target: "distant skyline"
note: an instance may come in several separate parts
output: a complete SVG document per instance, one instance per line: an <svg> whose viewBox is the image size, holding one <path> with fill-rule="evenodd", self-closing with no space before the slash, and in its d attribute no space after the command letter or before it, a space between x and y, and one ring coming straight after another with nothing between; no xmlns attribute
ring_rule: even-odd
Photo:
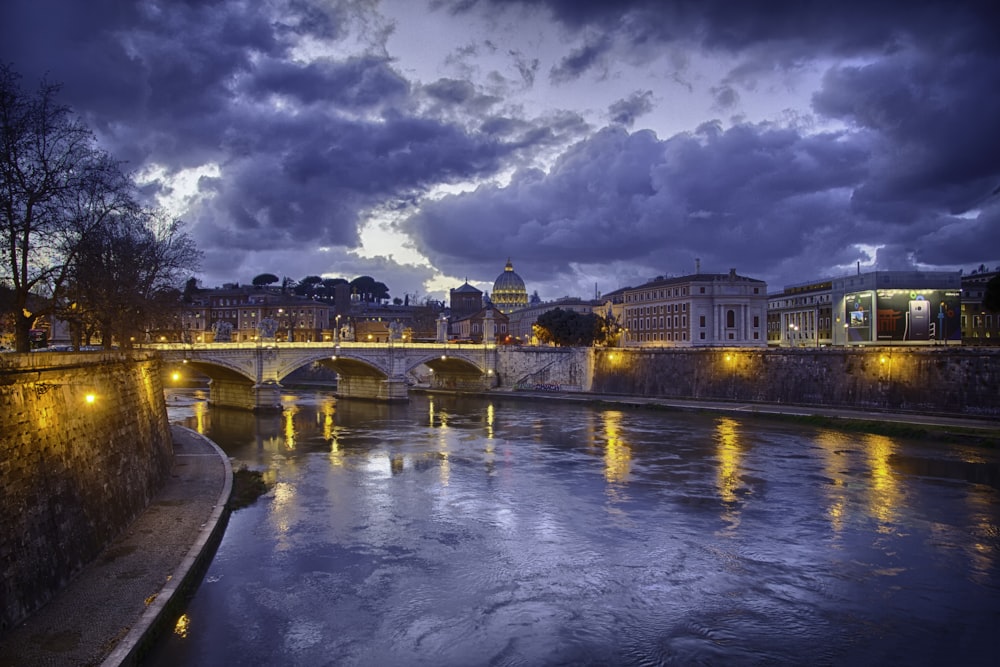
<svg viewBox="0 0 1000 667"><path fill-rule="evenodd" d="M770 0L762 3L715 0L270 0L6 0L0 7L0 60L15 67L29 91L44 77L64 85L60 98L82 116L106 148L137 174L146 194L182 219L205 256L199 276L204 286L250 282L255 275L373 277L389 286L392 297L440 298L466 281L487 292L509 257L528 288L546 300L636 286L656 276L707 273L737 272L766 282L771 293L789 284L871 270L953 270L1000 266L1000 18L994 2Z"/></svg>

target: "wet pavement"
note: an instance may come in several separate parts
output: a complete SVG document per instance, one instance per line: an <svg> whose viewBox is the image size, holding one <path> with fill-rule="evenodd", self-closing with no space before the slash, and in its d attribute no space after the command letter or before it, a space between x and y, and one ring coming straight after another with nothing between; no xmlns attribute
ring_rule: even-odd
<svg viewBox="0 0 1000 667"><path fill-rule="evenodd" d="M211 441L188 429L172 425L174 444L174 467L162 490L127 530L46 605L0 638L0 667L28 667L132 664L145 641L156 629L156 623L201 560L212 554L212 545L225 529L225 505L231 491L232 471L228 458Z"/></svg>

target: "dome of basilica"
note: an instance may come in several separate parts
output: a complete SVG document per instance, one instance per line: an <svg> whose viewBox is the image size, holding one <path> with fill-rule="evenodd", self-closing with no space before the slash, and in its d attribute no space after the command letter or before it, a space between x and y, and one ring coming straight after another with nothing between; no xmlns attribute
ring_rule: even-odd
<svg viewBox="0 0 1000 667"><path fill-rule="evenodd" d="M504 271L499 275L494 283L491 299L495 307L505 314L521 308L527 307L528 303L527 291L524 282L518 274L514 272L512 264L508 258Z"/></svg>

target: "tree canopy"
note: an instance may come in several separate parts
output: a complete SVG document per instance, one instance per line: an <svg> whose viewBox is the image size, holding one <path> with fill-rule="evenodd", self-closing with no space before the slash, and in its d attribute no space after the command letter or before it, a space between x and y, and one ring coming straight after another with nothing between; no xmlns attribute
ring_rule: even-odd
<svg viewBox="0 0 1000 667"><path fill-rule="evenodd" d="M151 309L141 303L172 287L169 282L179 278L179 270L196 268L198 254L191 240L179 229L181 224L139 204L135 184L119 163L99 148L91 131L56 99L59 86L43 81L33 94L22 90L19 76L8 65L0 65L0 279L11 283L16 350L25 352L30 349L29 331L40 316L56 315L79 327L99 328L106 346L116 334L123 345L130 343L121 327L136 326Z"/></svg>
<svg viewBox="0 0 1000 667"><path fill-rule="evenodd" d="M277 283L281 280L279 277L270 273L263 273L254 277L251 284L255 287L262 287Z"/></svg>
<svg viewBox="0 0 1000 667"><path fill-rule="evenodd" d="M575 311L556 308L540 315L533 327L533 332L536 337L543 342L551 342L558 346L590 346L604 341L606 326L602 317L594 313L579 313Z"/></svg>

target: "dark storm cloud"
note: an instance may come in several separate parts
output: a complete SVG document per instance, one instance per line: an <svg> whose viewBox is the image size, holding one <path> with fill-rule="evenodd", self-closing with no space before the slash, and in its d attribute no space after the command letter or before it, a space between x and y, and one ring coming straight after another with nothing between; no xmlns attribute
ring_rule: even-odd
<svg viewBox="0 0 1000 667"><path fill-rule="evenodd" d="M543 62L494 40L474 40L445 62L452 76L422 85L404 79L407 65L387 57L382 29L363 14L378 3L326 0L221 1L8 0L0 5L0 60L11 63L31 86L44 75L65 83L63 100L84 116L110 150L137 169L153 163L169 172L214 163L220 176L201 180L204 198L190 215L210 262L221 267L236 252L283 247L356 246L365 213L377 208L409 207L438 185L488 179L518 169L507 186L483 185L474 191L421 204L419 215L403 225L419 248L448 274L475 274L508 254L517 258L519 273L528 280L573 272L575 263L653 267L653 274L685 271L698 256L706 270L738 269L755 276L807 276L864 258L864 247L881 246L880 261L979 265L1000 248L1000 122L1000 42L993 2L772 0L759 3L718 0L593 0L451 1L432 3L459 16L522 4L560 23L550 36L570 38L548 75L556 85L614 75L617 62L648 63L664 56L674 71L660 73L712 93L720 113L738 115L747 94L769 75L813 68L826 73L811 110L817 127L843 128L814 135L806 121L777 125L710 122L670 138L632 129L657 111L651 92L638 92L607 107L610 127L597 132L575 111L541 112L530 118L509 94L534 87ZM482 88L453 74L479 72L486 53L509 55L514 73L491 72ZM727 55L732 69L705 84L694 70L697 51ZM306 59L298 49L319 44L353 55ZM530 167L551 162L549 172Z"/></svg>
<svg viewBox="0 0 1000 667"><path fill-rule="evenodd" d="M571 243L561 246L569 220L579 219L578 231L607 257L660 265L672 256L695 255L775 275L809 275L866 258L858 245L881 246L878 260L897 269L901 264L956 265L996 257L998 197L990 197L1000 182L1000 42L994 29L1000 16L994 2L828 2L793 0L735 3L722 0L623 0L614 2L567 0L524 1L516 4L546 9L568 32L584 40L552 72L559 82L581 77L604 78L614 58L640 63L663 55L669 46L693 47L736 57L736 65L711 91L719 111L737 111L742 91L752 91L775 70L799 70L810 63L826 70L821 89L813 98L814 120L799 116L798 125L844 123L846 131L814 137L758 126L738 126L724 132L719 124L707 123L693 136L680 135L662 143L665 163L649 162L650 174L670 174L655 185L653 194L621 191L614 176L578 183L580 207L566 205L573 161L567 155L556 172L527 186L516 180L507 192L479 192L464 196L463 208L473 208L476 196L499 208L509 198L506 216L518 231L506 240L530 240L514 254L529 254L541 273L540 250L568 260L554 265L569 273L569 260L599 261ZM634 140L615 145L594 140L587 150L597 165L635 164ZM427 214L447 226L449 202L441 202ZM439 236L437 248L443 257L463 254ZM628 104L621 102L610 111L613 119L629 121ZM644 257L641 240L663 249L657 258ZM622 233L604 234L597 217ZM480 2L474 6L508 7L511 3Z"/></svg>
<svg viewBox="0 0 1000 667"><path fill-rule="evenodd" d="M786 257L800 255L804 248L816 248L816 259L827 263L862 227L850 212L850 191L865 177L866 149L837 134L803 136L794 131L766 126L742 126L723 131L711 123L696 132L661 141L653 133L606 129L566 151L548 174L533 169L518 172L507 187L489 186L427 205L411 222L421 250L441 265L472 266L509 253L519 257L519 271L527 278L571 273L571 262L594 263L628 260L661 267L689 267L693 257L715 258L727 268L736 257L744 270L765 273Z"/></svg>
<svg viewBox="0 0 1000 667"><path fill-rule="evenodd" d="M13 0L0 9L0 58L13 64L27 79L49 70L53 79L66 81L66 101L85 117L111 151L137 169L150 162L170 171L212 163L219 165L221 177L203 182L207 197L189 216L199 223L193 233L202 244L270 248L281 243L357 245L362 211L399 199L407 199L431 186L495 173L515 146L503 144L495 136L468 132L461 125L431 116L416 116L412 89L383 56L364 54L337 59L323 57L306 64L291 57L299 38L336 39L344 35L352 4L293 0L273 3L195 2L56 2ZM431 86L425 92L484 109L491 103L455 83Z"/></svg>
<svg viewBox="0 0 1000 667"><path fill-rule="evenodd" d="M652 91L636 91L627 98L612 104L609 110L609 116L612 122L628 127L633 126L638 117L650 113L654 108Z"/></svg>
<svg viewBox="0 0 1000 667"><path fill-rule="evenodd" d="M824 0L758 0L751 2L733 2L729 0L493 0L478 2L444 0L441 4L458 13L481 9L487 6L505 7L516 4L545 9L561 24L574 31L623 32L632 46L642 49L649 42L693 42L709 48L738 52L757 45L783 43L784 58L823 53L834 55L853 55L863 51L883 52L909 37L915 37L932 49L1000 50L1000 45L995 38L996 3L991 0L967 0L951 3L934 0L885 0L877 3L864 0L845 0L832 4Z"/></svg>
<svg viewBox="0 0 1000 667"><path fill-rule="evenodd" d="M409 83L392 69L385 58L370 56L361 56L338 61L328 58L321 59L305 65L284 60L270 60L259 64L242 89L253 97L265 99L272 95L287 95L304 104L322 102L336 105L346 110L361 111L378 108L395 103L404 103L409 91Z"/></svg>
<svg viewBox="0 0 1000 667"><path fill-rule="evenodd" d="M592 39L561 60L559 64L553 67L550 73L550 78L556 83L563 82L578 78L584 72L590 71L603 64L604 57L611 47L611 41L605 36Z"/></svg>

